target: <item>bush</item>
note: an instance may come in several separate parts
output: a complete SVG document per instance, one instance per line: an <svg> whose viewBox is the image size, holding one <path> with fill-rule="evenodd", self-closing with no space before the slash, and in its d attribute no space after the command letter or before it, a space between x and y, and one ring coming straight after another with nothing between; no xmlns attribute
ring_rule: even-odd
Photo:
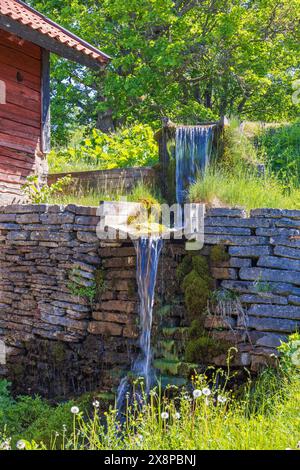
<svg viewBox="0 0 300 470"><path fill-rule="evenodd" d="M261 134L258 140L259 148L259 153L273 172L276 174L283 183L286 188L295 187L299 187L300 183L300 120L296 122L288 125L283 125L277 128L271 128Z"/></svg>
<svg viewBox="0 0 300 470"><path fill-rule="evenodd" d="M153 131L149 125L136 124L127 128L123 128L112 134L106 134L96 129L92 129L89 133L87 137L83 138L79 145L63 149L53 150L49 155L48 160L51 173L86 170L121 168L143 166L151 166L158 162L158 146Z"/></svg>

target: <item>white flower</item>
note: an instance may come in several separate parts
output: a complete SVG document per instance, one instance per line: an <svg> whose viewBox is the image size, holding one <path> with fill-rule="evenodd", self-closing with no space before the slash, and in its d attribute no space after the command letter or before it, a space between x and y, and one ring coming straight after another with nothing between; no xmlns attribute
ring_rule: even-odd
<svg viewBox="0 0 300 470"><path fill-rule="evenodd" d="M16 444L16 447L20 450L25 449L26 445L24 441L23 440L19 440Z"/></svg>
<svg viewBox="0 0 300 470"><path fill-rule="evenodd" d="M224 403L227 401L227 398L223 396L219 395L218 394L217 400L218 402L223 404Z"/></svg>
<svg viewBox="0 0 300 470"><path fill-rule="evenodd" d="M161 418L165 420L169 418L169 413L167 412L162 412L161 414Z"/></svg>
<svg viewBox="0 0 300 470"><path fill-rule="evenodd" d="M177 412L174 414L174 418L178 420L182 417L181 416L179 412Z"/></svg>
<svg viewBox="0 0 300 470"><path fill-rule="evenodd" d="M95 400L93 403L93 405L95 408L99 408L100 405L99 401Z"/></svg>
<svg viewBox="0 0 300 470"><path fill-rule="evenodd" d="M211 392L209 388L203 388L202 390L202 394L206 396L212 395L211 394Z"/></svg>
<svg viewBox="0 0 300 470"><path fill-rule="evenodd" d="M78 414L79 412L79 408L77 406L73 406L71 409L71 413L74 414Z"/></svg>
<svg viewBox="0 0 300 470"><path fill-rule="evenodd" d="M200 397L202 395L202 391L198 389L195 389L193 392L193 396L195 399Z"/></svg>

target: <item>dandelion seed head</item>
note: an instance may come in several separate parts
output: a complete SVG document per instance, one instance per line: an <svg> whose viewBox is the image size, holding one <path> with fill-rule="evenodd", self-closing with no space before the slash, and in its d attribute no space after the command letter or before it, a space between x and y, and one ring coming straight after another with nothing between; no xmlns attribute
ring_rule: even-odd
<svg viewBox="0 0 300 470"><path fill-rule="evenodd" d="M79 412L79 408L77 406L73 406L72 408L71 406L71 413L74 414L78 414Z"/></svg>
<svg viewBox="0 0 300 470"><path fill-rule="evenodd" d="M93 402L93 406L96 408L99 408L100 404L98 400L96 400Z"/></svg>
<svg viewBox="0 0 300 470"><path fill-rule="evenodd" d="M169 413L167 412L162 412L161 414L161 418L165 420L169 418Z"/></svg>
<svg viewBox="0 0 300 470"><path fill-rule="evenodd" d="M223 396L219 395L218 394L217 401L220 403L225 403L227 400L227 398Z"/></svg>
<svg viewBox="0 0 300 470"><path fill-rule="evenodd" d="M195 389L193 392L193 396L195 399L200 397L202 395L202 391L198 389Z"/></svg>
<svg viewBox="0 0 300 470"><path fill-rule="evenodd" d="M207 387L206 387L202 389L202 393L204 396L208 396L211 395L211 390Z"/></svg>
<svg viewBox="0 0 300 470"><path fill-rule="evenodd" d="M19 440L16 444L17 449L21 450L24 449L25 449L26 445L24 441L23 440Z"/></svg>
<svg viewBox="0 0 300 470"><path fill-rule="evenodd" d="M179 412L177 412L174 414L174 418L178 420L179 418L180 420L181 416Z"/></svg>

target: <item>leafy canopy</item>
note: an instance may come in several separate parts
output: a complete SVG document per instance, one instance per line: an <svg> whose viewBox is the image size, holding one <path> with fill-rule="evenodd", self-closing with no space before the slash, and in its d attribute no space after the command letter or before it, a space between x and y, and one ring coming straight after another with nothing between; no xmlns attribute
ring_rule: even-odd
<svg viewBox="0 0 300 470"><path fill-rule="evenodd" d="M53 121L56 137L59 141L66 139L67 131L79 125L96 125L103 130L138 121L152 125L157 125L161 117L166 115L173 120L192 123L202 120L213 120L224 114L236 114L251 120L290 120L299 114L300 106L292 103L293 83L299 76L299 39L300 0L130 0L44 0L31 0L30 4L112 56L112 62L105 72L88 70L76 64L54 57L52 65Z"/></svg>

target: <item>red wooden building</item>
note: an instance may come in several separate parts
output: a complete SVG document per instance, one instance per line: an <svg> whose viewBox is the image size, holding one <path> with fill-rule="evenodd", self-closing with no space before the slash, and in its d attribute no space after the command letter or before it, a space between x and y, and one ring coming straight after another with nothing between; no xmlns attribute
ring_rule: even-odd
<svg viewBox="0 0 300 470"><path fill-rule="evenodd" d="M47 172L46 156L50 145L50 131L49 56L51 52L89 67L103 67L109 62L109 57L94 47L57 24L19 0L0 0L0 205L22 200L20 188L25 181L27 176L34 173L44 176Z"/></svg>

